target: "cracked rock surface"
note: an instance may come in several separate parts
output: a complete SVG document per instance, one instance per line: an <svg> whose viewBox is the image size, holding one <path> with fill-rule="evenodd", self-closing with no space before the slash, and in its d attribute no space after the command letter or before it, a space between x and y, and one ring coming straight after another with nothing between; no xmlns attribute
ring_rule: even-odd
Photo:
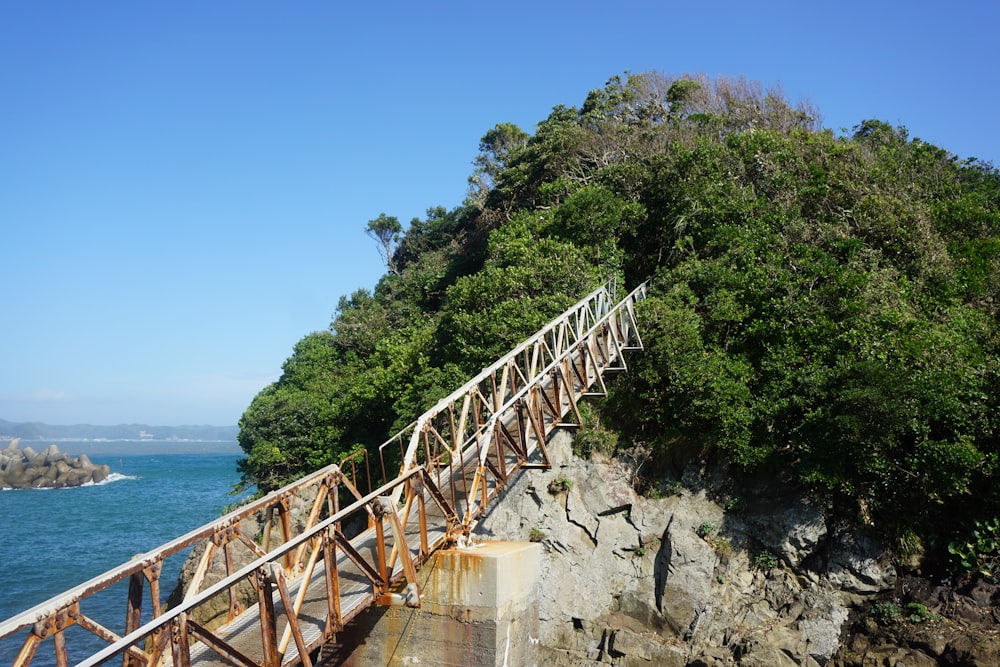
<svg viewBox="0 0 1000 667"><path fill-rule="evenodd" d="M826 665L837 650L852 606L866 595L891 586L895 574L891 567L878 561L875 541L828 525L820 510L774 486L754 490L748 498L741 498L740 512L727 511L709 495L705 471L686 469L681 494L655 500L636 496L619 466L585 461L572 456L571 435L558 432L548 446L552 469L527 471L506 489L504 498L478 525L475 538L542 542L544 552L539 603L541 663L552 667L564 665Z"/></svg>

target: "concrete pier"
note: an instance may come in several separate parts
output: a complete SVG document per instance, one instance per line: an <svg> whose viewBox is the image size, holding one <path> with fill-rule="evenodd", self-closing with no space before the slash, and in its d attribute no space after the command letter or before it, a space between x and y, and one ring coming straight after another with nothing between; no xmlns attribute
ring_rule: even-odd
<svg viewBox="0 0 1000 667"><path fill-rule="evenodd" d="M442 667L525 667L536 664L535 647L538 630L538 589L540 578L541 545L529 542L486 542L472 547L439 551L420 570L421 608L413 609L403 606L373 607L352 622L337 639L338 649L322 663L326 666L364 667L416 665Z"/></svg>

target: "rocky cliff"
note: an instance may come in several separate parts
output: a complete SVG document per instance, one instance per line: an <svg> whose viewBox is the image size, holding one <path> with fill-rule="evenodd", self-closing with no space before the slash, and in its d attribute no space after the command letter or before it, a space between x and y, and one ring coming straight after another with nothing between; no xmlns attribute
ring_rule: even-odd
<svg viewBox="0 0 1000 667"><path fill-rule="evenodd" d="M1000 589L980 581L934 584L921 577L898 575L878 541L858 525L835 520L793 488L768 479L738 480L723 467L708 469L698 462L688 463L668 488L673 494L661 499L639 498L628 483L635 471L616 462L592 463L573 457L570 436L561 432L548 446L554 465L550 470L529 470L507 489L506 496L477 527L478 539L541 540L544 550L540 610L539 663L551 667L590 665L793 667L828 665L832 667L935 665L1000 666Z"/></svg>
<svg viewBox="0 0 1000 667"><path fill-rule="evenodd" d="M507 490L505 499L481 522L476 535L483 539L541 540L545 552L540 610L540 665L727 665L762 666L826 665L837 651L852 607L894 583L893 567L879 558L880 548L873 538L827 521L822 510L780 485L757 481L730 496L723 478L712 479L694 464L686 468L674 495L655 500L638 497L627 482L629 471L614 463L596 464L572 457L569 437L562 433L549 445L557 463L549 470L528 472Z"/></svg>

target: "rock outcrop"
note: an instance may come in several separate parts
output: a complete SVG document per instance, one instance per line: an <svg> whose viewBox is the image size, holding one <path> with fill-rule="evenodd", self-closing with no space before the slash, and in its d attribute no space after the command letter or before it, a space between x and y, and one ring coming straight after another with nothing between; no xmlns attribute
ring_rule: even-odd
<svg viewBox="0 0 1000 667"><path fill-rule="evenodd" d="M872 605L853 613L846 641L829 667L864 667L868 665L930 666L939 665L961 666L1000 665L1000 585L980 580L955 583L934 583L922 578L900 577L893 588L880 594Z"/></svg>
<svg viewBox="0 0 1000 667"><path fill-rule="evenodd" d="M95 465L85 454L75 457L60 451L54 443L39 453L30 447L20 448L18 439L13 439L8 446L0 451L0 488L24 489L29 488L52 488L75 487L90 483L100 483L108 477L110 471L108 465Z"/></svg>
<svg viewBox="0 0 1000 667"><path fill-rule="evenodd" d="M619 466L588 462L572 457L570 437L559 433L548 446L555 463L551 469L528 471L506 490L504 500L480 523L476 535L480 539L541 540L544 550L540 612L540 663L548 665L728 665L759 666L826 665L838 650L852 607L893 584L894 568L880 560L878 544L871 538L828 522L823 511L775 482L756 482L727 498L725 475L714 481L701 469L687 467L679 494L656 500L636 496Z"/></svg>

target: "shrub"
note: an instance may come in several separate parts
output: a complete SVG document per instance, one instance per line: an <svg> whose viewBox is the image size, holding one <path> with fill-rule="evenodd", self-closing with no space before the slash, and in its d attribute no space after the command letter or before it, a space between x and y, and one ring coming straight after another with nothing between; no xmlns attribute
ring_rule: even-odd
<svg viewBox="0 0 1000 667"><path fill-rule="evenodd" d="M926 606L920 603L913 602L906 604L907 619L914 623L919 623L931 620L936 620L938 617L927 609Z"/></svg>
<svg viewBox="0 0 1000 667"><path fill-rule="evenodd" d="M981 576L985 578L993 578L997 564L1000 560L1000 518L995 517L988 521L975 521L963 539L955 540L949 543L948 551L952 558L952 564L954 568L964 573Z"/></svg>
<svg viewBox="0 0 1000 667"><path fill-rule="evenodd" d="M630 485L634 488L641 488L644 484L644 480L640 473L641 469L651 460L653 454L651 449L643 443L637 443L629 447L618 450L616 459L615 460L618 468Z"/></svg>
<svg viewBox="0 0 1000 667"><path fill-rule="evenodd" d="M653 479L647 479L645 487L636 488L636 491L645 497L650 499L657 500L671 496L680 495L684 487L682 483L678 480L660 481Z"/></svg>
<svg viewBox="0 0 1000 667"><path fill-rule="evenodd" d="M678 480L671 480L665 482L657 488L662 488L662 493L666 496L680 495L684 487L682 482Z"/></svg>
<svg viewBox="0 0 1000 667"><path fill-rule="evenodd" d="M747 503L745 498L741 496L735 496L726 503L725 510L734 514L741 515L746 511Z"/></svg>
<svg viewBox="0 0 1000 667"><path fill-rule="evenodd" d="M902 615L902 610L899 605L893 602L888 602L884 601L873 604L870 611L872 618L881 625L889 625Z"/></svg>
<svg viewBox="0 0 1000 667"><path fill-rule="evenodd" d="M707 521L700 524L696 530L697 535L702 538L706 538L712 534L717 530L717 525Z"/></svg>
<svg viewBox="0 0 1000 667"><path fill-rule="evenodd" d="M769 570L778 567L780 563L777 555L767 550L763 550L755 554L752 560L752 565L754 569L763 570Z"/></svg>
<svg viewBox="0 0 1000 667"><path fill-rule="evenodd" d="M553 495L558 495L558 494L570 491L573 487L573 482L571 479L564 477L560 477L551 481L548 486L548 492Z"/></svg>
<svg viewBox="0 0 1000 667"><path fill-rule="evenodd" d="M725 561L732 557L734 549L729 540L723 537L715 537L709 540L709 544L713 550L719 557Z"/></svg>
<svg viewBox="0 0 1000 667"><path fill-rule="evenodd" d="M582 422L573 440L573 447L574 453L581 458L588 459L594 456L609 458L613 456L617 449L618 443L618 433L609 430L603 425L597 412L592 407L585 403L579 405Z"/></svg>

